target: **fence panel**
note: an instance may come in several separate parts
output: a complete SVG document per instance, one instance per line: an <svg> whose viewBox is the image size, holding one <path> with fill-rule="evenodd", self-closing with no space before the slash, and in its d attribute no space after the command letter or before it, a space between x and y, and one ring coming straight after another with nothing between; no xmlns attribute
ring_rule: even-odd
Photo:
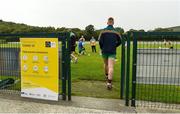
<svg viewBox="0 0 180 114"><path fill-rule="evenodd" d="M134 33L133 36L134 40L133 45L133 63L132 84L132 106L142 106L166 108L175 108L180 109L180 33ZM152 41L148 41L149 38ZM144 41L143 39L144 36Z"/></svg>
<svg viewBox="0 0 180 114"><path fill-rule="evenodd" d="M5 91L8 92L10 91L8 90L15 90L20 91L20 60L20 45L19 41L13 42L9 42L1 39L0 44L0 81L0 89Z"/></svg>

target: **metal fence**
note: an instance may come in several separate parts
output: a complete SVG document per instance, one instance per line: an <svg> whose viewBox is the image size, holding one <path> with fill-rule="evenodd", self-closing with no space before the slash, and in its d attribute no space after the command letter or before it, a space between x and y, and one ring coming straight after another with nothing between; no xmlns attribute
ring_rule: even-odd
<svg viewBox="0 0 180 114"><path fill-rule="evenodd" d="M15 90L20 91L21 87L20 89L20 58L19 54L20 54L19 42L8 42L2 38L0 42L0 80L1 80L0 84L0 88L1 90L9 92L9 91L6 90Z"/></svg>
<svg viewBox="0 0 180 114"><path fill-rule="evenodd" d="M21 78L20 63L21 59L20 54L20 45L19 38L27 38L31 37L40 38L58 38L59 40L59 63L60 67L59 72L60 86L59 84L60 90L59 88L60 92L58 92L62 95L62 99L65 100L66 100L66 95L68 95L68 100L71 100L71 83L70 64L70 42L69 33L40 33L38 34L0 34L0 92L7 93L16 93L20 94L21 86Z"/></svg>
<svg viewBox="0 0 180 114"><path fill-rule="evenodd" d="M129 105L129 97L131 97L131 106L142 106L167 108L168 107L180 109L180 33L170 32L166 33L142 32L135 32L133 33L128 33L128 35L123 36L122 46L121 83L121 98L125 98L126 105ZM59 77L61 81L60 86L60 94L62 95L62 99L66 101L66 97L68 94L68 100L71 100L71 80L70 57L70 42L69 33L56 33L48 34L0 34L0 92L4 91L7 92L13 93L12 90L20 93L21 88L20 63L20 45L19 38L24 37L35 37L58 38L60 43L60 47L61 53L59 58L60 70L59 68L60 73ZM133 43L132 43L130 38L133 38ZM13 37L13 41L9 38ZM127 39L127 45L125 45L126 41Z"/></svg>
<svg viewBox="0 0 180 114"><path fill-rule="evenodd" d="M180 109L180 33L169 33L171 32L163 33L140 33L136 32L131 34L133 38L133 48L132 71L132 96L131 101L132 99L131 105L134 106L141 106L167 108L173 108ZM149 38L152 41L148 41Z"/></svg>

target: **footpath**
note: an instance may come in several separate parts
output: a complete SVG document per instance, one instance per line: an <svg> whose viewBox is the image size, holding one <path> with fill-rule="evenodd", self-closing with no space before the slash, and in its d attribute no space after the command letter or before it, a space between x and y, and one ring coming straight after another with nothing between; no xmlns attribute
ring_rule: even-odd
<svg viewBox="0 0 180 114"><path fill-rule="evenodd" d="M0 113L105 113L109 114L128 113L180 113L180 110L164 109L159 109L139 107L134 108L132 107L128 107L124 106L124 102L123 100L113 99L92 98L88 97L80 97L74 96L72 97L72 101L65 101L59 100L58 102L41 100L25 98L20 97L18 94L0 94Z"/></svg>

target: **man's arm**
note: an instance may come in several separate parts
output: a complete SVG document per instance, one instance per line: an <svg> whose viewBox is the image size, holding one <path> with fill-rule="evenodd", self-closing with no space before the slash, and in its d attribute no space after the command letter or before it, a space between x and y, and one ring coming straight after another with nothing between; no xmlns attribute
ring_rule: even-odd
<svg viewBox="0 0 180 114"><path fill-rule="evenodd" d="M103 43L103 36L102 32L101 32L98 39L99 39L100 50L101 49L102 51Z"/></svg>
<svg viewBox="0 0 180 114"><path fill-rule="evenodd" d="M71 38L71 45L74 46L76 45L76 38L77 37L73 36Z"/></svg>
<svg viewBox="0 0 180 114"><path fill-rule="evenodd" d="M117 34L117 38L116 47L118 47L121 43L121 35L119 34Z"/></svg>

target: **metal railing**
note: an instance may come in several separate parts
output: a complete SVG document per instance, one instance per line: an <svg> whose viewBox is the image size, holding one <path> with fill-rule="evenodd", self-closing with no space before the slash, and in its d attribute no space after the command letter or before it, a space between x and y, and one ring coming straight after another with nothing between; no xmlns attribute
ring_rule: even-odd
<svg viewBox="0 0 180 114"><path fill-rule="evenodd" d="M139 32L135 32L131 34L131 35L133 39L133 45L132 72L132 79L131 84L132 82L131 94L132 92L131 101L131 106L144 106L153 107L168 108L166 107L176 108L180 109L180 33L176 32L142 32L144 33Z"/></svg>

